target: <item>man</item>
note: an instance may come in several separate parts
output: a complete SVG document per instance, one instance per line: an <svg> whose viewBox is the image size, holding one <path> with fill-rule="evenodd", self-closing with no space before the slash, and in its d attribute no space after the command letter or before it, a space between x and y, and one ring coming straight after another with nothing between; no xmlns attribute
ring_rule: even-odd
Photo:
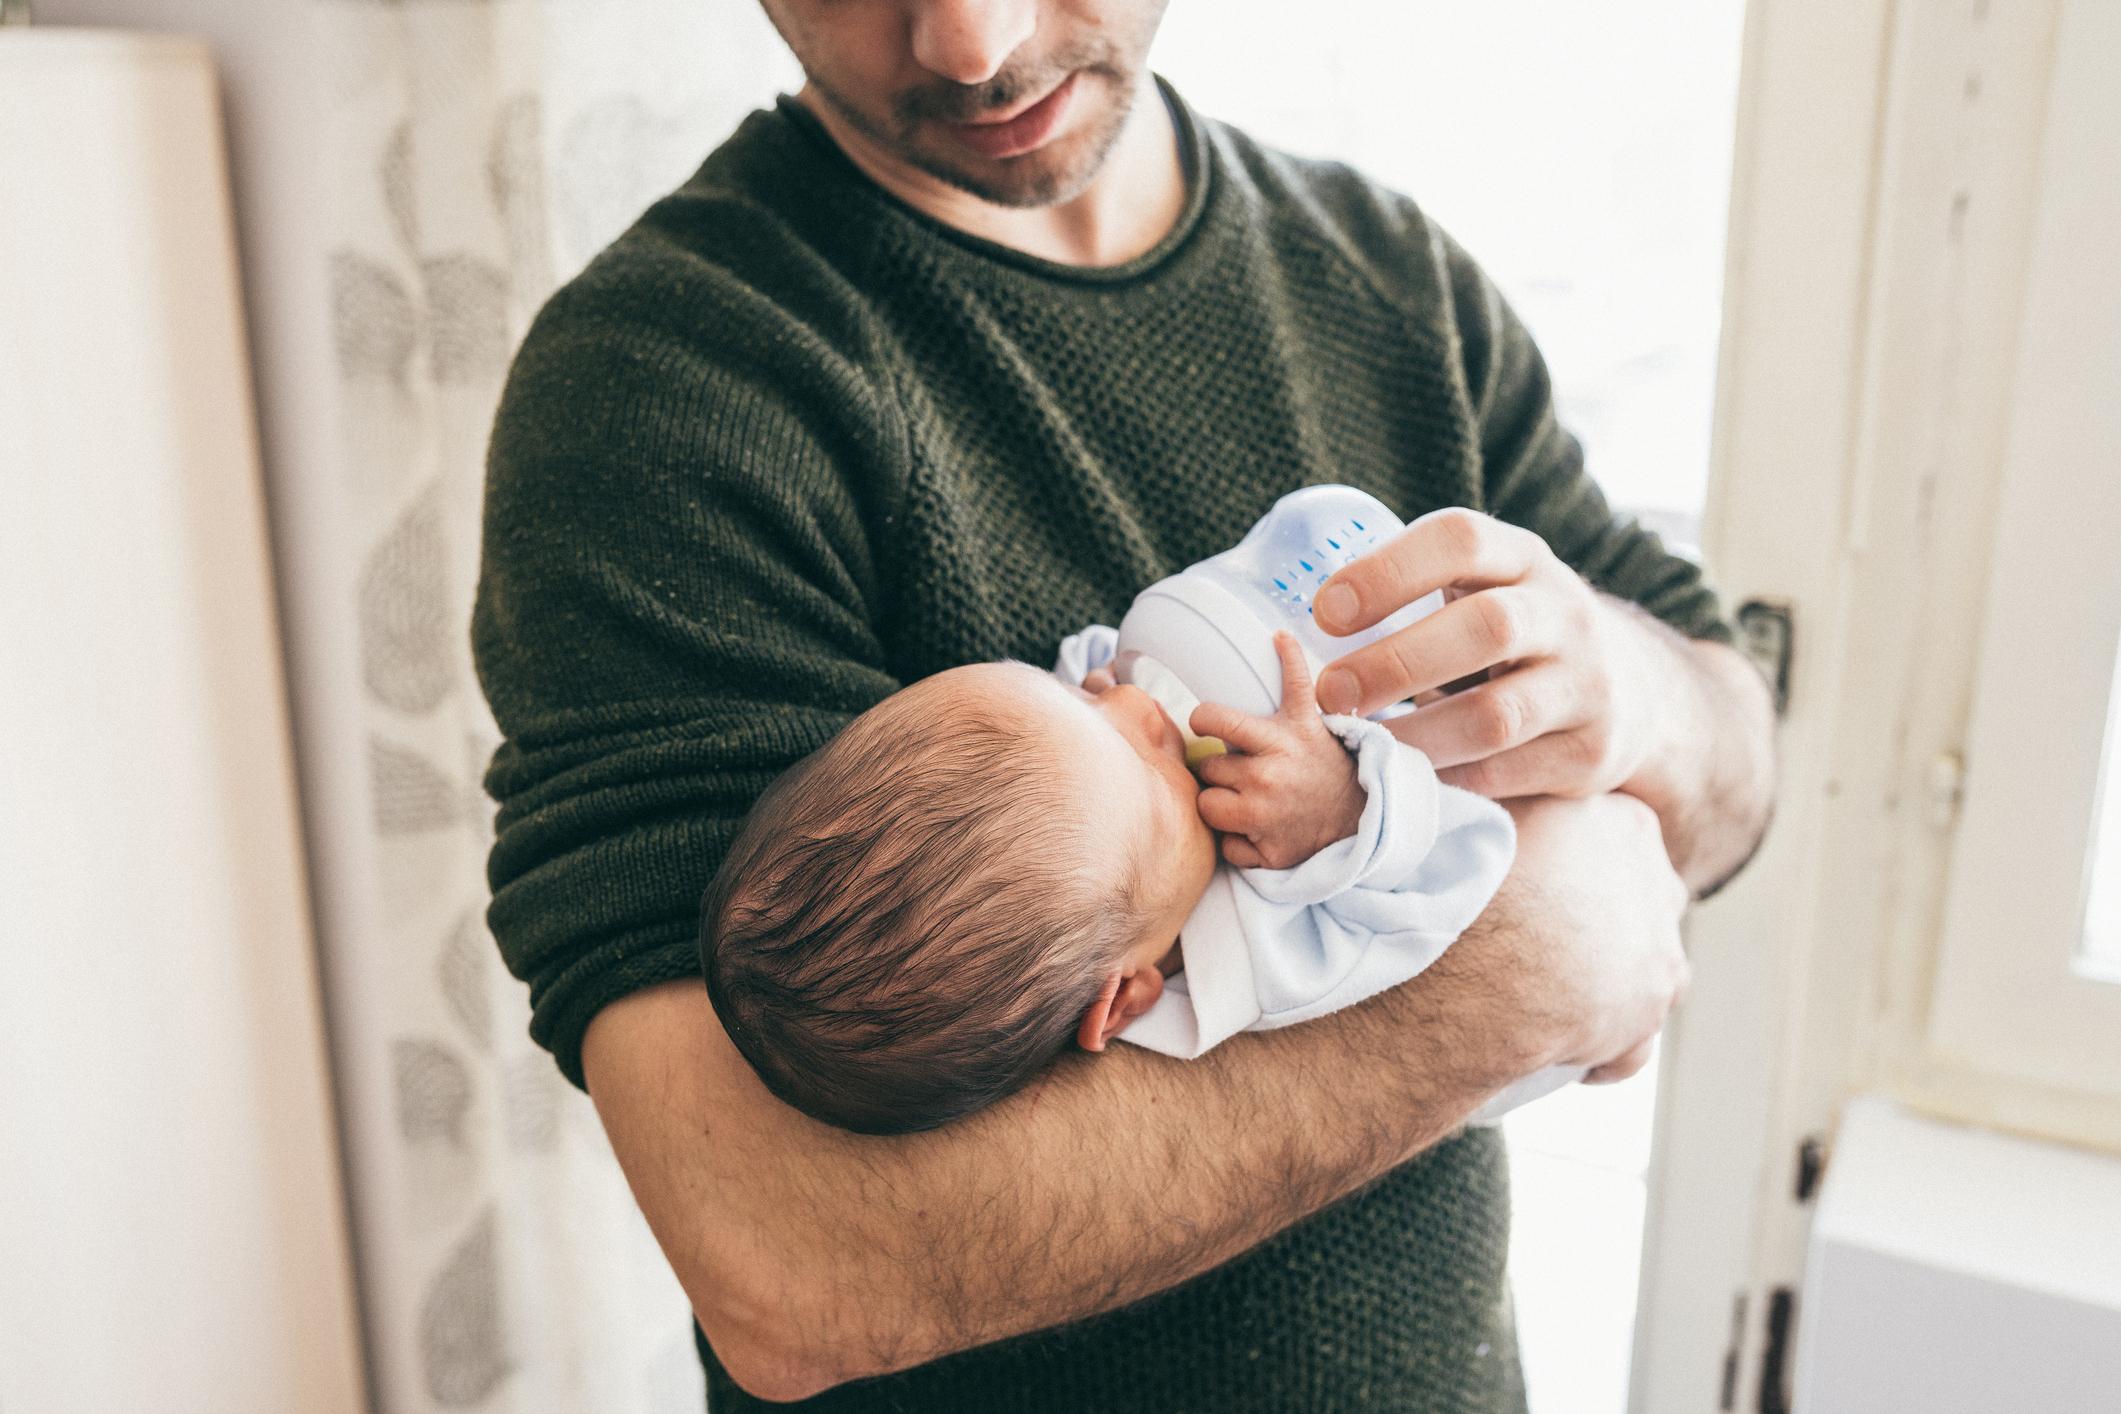
<svg viewBox="0 0 2121 1414"><path fill-rule="evenodd" d="M1770 808L1770 707L1694 568L1609 511L1554 417L1543 365L1514 317L1471 261L1408 202L1337 166L1286 159L1194 114L1144 68L1162 0L764 0L809 83L743 128L546 307L519 357L494 433L474 645L505 742L488 778L500 805L491 921L510 966L532 984L533 1032L593 1097L640 1203L697 1312L715 1408L811 1397L816 1409L1515 1409L1523 1402L1503 1278L1508 1205L1500 1137L1460 1126L1504 1082L1559 1061L1632 1074L1684 982L1677 914L1749 856ZM1283 492L1316 481L1351 481L1420 521L1315 599L1327 627L1350 632L1439 585L1457 597L1435 616L1321 674L1324 706L1359 711L1413 695L1430 704L1394 726L1458 783L1513 802L1521 846L1510 880L1478 924L1420 981L1317 1023L1239 1038L1185 1066L1138 1051L1071 1060L1012 1100L930 1135L866 1139L817 1126L770 1098L721 1035L696 974L695 903L748 805L775 775L900 684L967 660L1048 658L1065 632L1117 616L1142 585L1228 544Z"/></svg>

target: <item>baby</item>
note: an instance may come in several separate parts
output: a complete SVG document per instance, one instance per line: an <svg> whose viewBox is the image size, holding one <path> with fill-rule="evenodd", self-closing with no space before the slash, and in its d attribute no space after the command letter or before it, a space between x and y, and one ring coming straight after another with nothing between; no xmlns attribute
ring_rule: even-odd
<svg viewBox="0 0 2121 1414"><path fill-rule="evenodd" d="M1287 1026L1354 1003L1423 971L1485 907L1515 855L1512 822L1492 801L1439 783L1426 757L1368 718L1320 714L1302 647L1285 631L1274 636L1283 676L1279 710L1260 717L1208 702L1190 712L1191 733L1227 746L1188 765L1188 732L1142 688L1110 682L1115 631L1099 625L1069 639L1052 674L1015 660L968 665L933 675L882 701L776 780L754 806L702 903L702 957L709 995L730 1038L776 1096L818 1119L877 1135L934 1128L1021 1088L1072 1044L1100 1052L1114 1037L1191 1058L1241 1030Z"/></svg>

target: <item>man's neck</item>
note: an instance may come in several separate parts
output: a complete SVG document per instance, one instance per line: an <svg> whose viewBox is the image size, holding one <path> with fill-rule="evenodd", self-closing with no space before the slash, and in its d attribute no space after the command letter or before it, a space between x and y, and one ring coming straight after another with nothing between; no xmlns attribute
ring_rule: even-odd
<svg viewBox="0 0 2121 1414"><path fill-rule="evenodd" d="M1088 187L1066 202L1020 209L992 204L916 168L850 126L810 85L795 96L815 115L844 154L867 176L902 201L956 229L1061 264L1097 267L1120 265L1150 251L1177 224L1186 204L1186 179L1167 106L1155 81L1146 72L1120 136Z"/></svg>

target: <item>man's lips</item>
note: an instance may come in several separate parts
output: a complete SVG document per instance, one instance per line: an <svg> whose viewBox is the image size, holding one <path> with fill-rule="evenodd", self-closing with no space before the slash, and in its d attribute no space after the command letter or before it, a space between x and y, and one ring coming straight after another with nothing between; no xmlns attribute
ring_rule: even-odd
<svg viewBox="0 0 2121 1414"><path fill-rule="evenodd" d="M1045 144L1065 117L1079 76L1072 73L1046 96L1013 114L1000 119L969 122L946 121L941 124L957 141L991 159L1002 159L1027 153Z"/></svg>

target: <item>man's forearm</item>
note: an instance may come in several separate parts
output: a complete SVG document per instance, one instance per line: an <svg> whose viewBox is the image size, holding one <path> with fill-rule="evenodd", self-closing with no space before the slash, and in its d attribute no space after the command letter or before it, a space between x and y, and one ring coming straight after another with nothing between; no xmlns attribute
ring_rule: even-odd
<svg viewBox="0 0 2121 1414"><path fill-rule="evenodd" d="M1639 610L1635 612L1662 645L1670 668L1669 715L1662 748L1628 789L1656 810L1674 868L1697 898L1711 895L1740 870L1758 846L1772 812L1775 779L1774 718L1771 695L1763 677L1737 650L1710 640L1687 638Z"/></svg>
<svg viewBox="0 0 2121 1414"><path fill-rule="evenodd" d="M591 1087L637 1196L726 1365L759 1393L784 1398L1112 1308L1222 1263L1445 1137L1500 1086L1552 1058L1526 1049L1556 1025L1521 1013L1542 1003L1497 986L1540 895L1532 885L1510 892L1418 983L1304 1026L1239 1036L1198 1061L1179 1063L1128 1047L1100 1057L1072 1056L1030 1089L968 1120L925 1135L869 1139L820 1126L775 1101L742 1065L697 989L672 985L616 1004L596 1021L586 1051ZM625 1008L669 1009L668 1026L609 1029ZM1330 1096L1331 1123L1298 1121Z"/></svg>
<svg viewBox="0 0 2121 1414"><path fill-rule="evenodd" d="M871 1152L862 1211L828 1240L832 1251L868 1250L868 1263L829 1267L839 1286L827 1308L857 1319L825 1342L876 1368L896 1368L1001 1337L1081 1318L1144 1297L1220 1265L1454 1132L1516 1065L1499 1066L1482 1044L1479 1002L1443 981L1430 988L1409 988L1309 1026L1239 1036L1196 1061L1179 1063L1127 1046L1100 1059L1073 1055L1030 1094L888 1157ZM894 1314L888 1345L864 1317L883 1300L914 1304ZM819 1171L807 1207L828 1201L843 1175ZM1296 1123L1330 1096L1332 1125Z"/></svg>

